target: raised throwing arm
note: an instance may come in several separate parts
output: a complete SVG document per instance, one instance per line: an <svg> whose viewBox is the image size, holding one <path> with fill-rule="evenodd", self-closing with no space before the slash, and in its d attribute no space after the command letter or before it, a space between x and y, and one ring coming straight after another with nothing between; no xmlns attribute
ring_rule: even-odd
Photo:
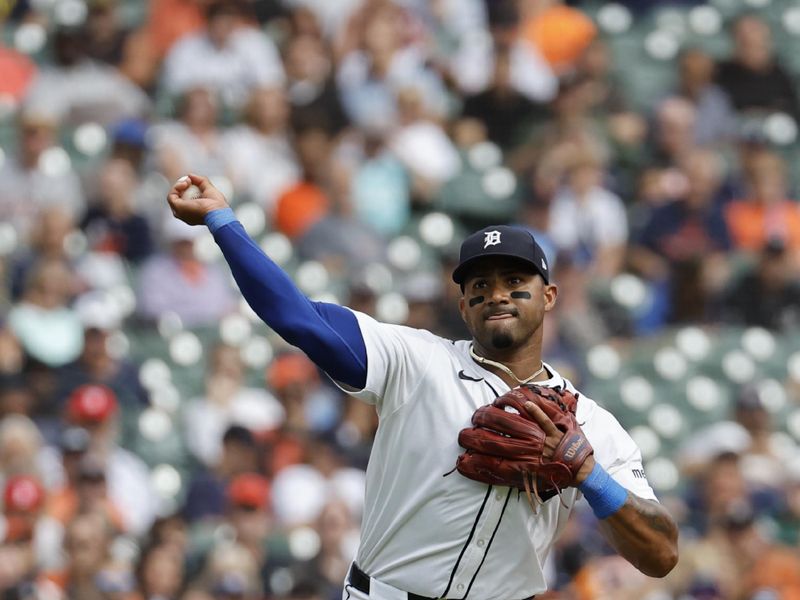
<svg viewBox="0 0 800 600"><path fill-rule="evenodd" d="M178 180L168 195L168 201L174 216L191 225L207 224L214 236L244 297L260 318L285 340L301 349L321 368L336 380L360 390L366 383L367 361L365 344L355 315L347 309L334 304L311 301L300 291L283 270L271 260L249 237L242 226L235 218L224 197L207 178L192 174ZM197 187L194 194L188 193L192 185Z"/></svg>

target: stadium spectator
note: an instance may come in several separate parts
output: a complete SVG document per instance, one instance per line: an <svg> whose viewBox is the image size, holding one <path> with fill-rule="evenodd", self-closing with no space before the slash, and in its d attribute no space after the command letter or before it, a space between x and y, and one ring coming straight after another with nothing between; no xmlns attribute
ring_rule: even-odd
<svg viewBox="0 0 800 600"><path fill-rule="evenodd" d="M668 577L666 582L675 594L703 594L707 597L734 598L756 598L761 594L774 594L780 598L797 598L800 591L800 581L797 576L800 560L795 551L774 543L759 529L755 512L750 504L744 502L731 505L712 521L712 528L705 536L687 545L675 570Z"/></svg>
<svg viewBox="0 0 800 600"><path fill-rule="evenodd" d="M419 197L423 202L428 201L437 193L442 185L457 174L461 166L460 158L454 145L444 130L425 109L420 91L417 87L404 87L397 92L396 99L398 115L396 128L388 136L388 147L406 168L412 180L412 187L415 196Z"/></svg>
<svg viewBox="0 0 800 600"><path fill-rule="evenodd" d="M791 254L800 250L800 207L787 196L787 180L786 165L780 156L769 150L756 151L744 166L747 188L745 197L731 202L726 208L726 218L734 247L752 253L764 248L770 240L780 240Z"/></svg>
<svg viewBox="0 0 800 600"><path fill-rule="evenodd" d="M88 431L90 439L89 448L92 453L105 463L105 472L108 488L108 494L111 501L120 511L125 531L140 535L147 531L155 518L157 498L150 483L149 470L140 457L119 446L119 406L115 395L111 389L101 385L84 385L73 390L65 404L65 419L68 424L83 427Z"/></svg>
<svg viewBox="0 0 800 600"><path fill-rule="evenodd" d="M358 543L358 529L346 504L335 500L325 504L315 524L315 529L318 533L320 542L319 550L311 559L298 564L296 570L309 580L315 582L320 589L319 593L321 598L335 598L349 567L349 563Z"/></svg>
<svg viewBox="0 0 800 600"><path fill-rule="evenodd" d="M184 559L181 549L166 543L154 543L144 548L140 556L136 571L139 591L134 599L138 600L178 600L184 585Z"/></svg>
<svg viewBox="0 0 800 600"><path fill-rule="evenodd" d="M201 591L208 590L214 600L220 599L235 598L242 600L257 600L262 597L263 586L259 576L259 564L246 547L235 542L222 542L212 548L202 572L190 585L191 590L199 589Z"/></svg>
<svg viewBox="0 0 800 600"><path fill-rule="evenodd" d="M36 538L41 536L38 526L46 498L46 493L40 482L34 477L27 475L17 475L8 479L3 488L3 509L4 529L0 545L0 586L7 594L31 595L34 591L40 565L36 550Z"/></svg>
<svg viewBox="0 0 800 600"><path fill-rule="evenodd" d="M18 374L14 375L5 375L0 378L0 419L13 414L31 416L35 406L33 394L27 385L23 377Z"/></svg>
<svg viewBox="0 0 800 600"><path fill-rule="evenodd" d="M399 234L407 225L411 215L411 186L410 175L400 160L387 146L384 136L376 132L365 134L363 145L363 158L353 169L351 182L352 207L359 220L369 225L377 232L386 237ZM416 157L421 160L427 155ZM439 131L433 135L442 135ZM423 138L419 142L427 142Z"/></svg>
<svg viewBox="0 0 800 600"><path fill-rule="evenodd" d="M144 161L149 144L148 142L149 124L143 120L134 118L132 119L123 119L113 124L109 130L110 144L109 157L122 159L130 163L137 173L142 174Z"/></svg>
<svg viewBox="0 0 800 600"><path fill-rule="evenodd" d="M245 380L245 367L238 348L220 343L212 351L210 356L204 396L190 400L187 404L184 417L188 434L187 439L190 449L198 459L208 466L217 464L221 456L223 435L230 425L245 426L255 434L276 429L285 419L284 409L270 393L265 390L247 386Z"/></svg>
<svg viewBox="0 0 800 600"><path fill-rule="evenodd" d="M301 178L300 168L292 146L289 129L289 108L285 92L281 87L252 89L244 111L244 123L226 131L221 142L222 151L225 158L225 171L229 173L238 198L251 200L264 208L267 214L271 214L278 197ZM271 165L265 173L264 165Z"/></svg>
<svg viewBox="0 0 800 600"><path fill-rule="evenodd" d="M558 81L549 64L542 56L537 46L519 35L519 10L516 2L503 0L489 3L479 2L459 3L457 8L451 5L447 25L460 30L453 42L457 49L447 60L449 73L465 97L480 94L488 89L497 78L507 75L510 87L530 101L536 103L546 103L553 99L558 90ZM490 116L484 112L483 117Z"/></svg>
<svg viewBox="0 0 800 600"><path fill-rule="evenodd" d="M75 266L75 262L69 252L68 240L77 231L75 222L70 212L57 205L51 205L41 209L33 226L27 246L23 246L15 255L9 266L11 295L12 299L19 300L27 280L38 263L46 261L60 261Z"/></svg>
<svg viewBox="0 0 800 600"><path fill-rule="evenodd" d="M164 122L153 127L152 132L153 145L152 149L153 157L160 171L171 181L190 171L202 170L220 175L227 175L225 149L222 145L222 129L218 126L220 106L217 92L211 87L199 85L186 89L179 97L177 111L178 119Z"/></svg>
<svg viewBox="0 0 800 600"><path fill-rule="evenodd" d="M800 115L800 107L792 80L774 53L772 34L769 25L755 14L746 14L736 19L733 25L734 54L730 59L721 63L718 68L717 81L729 96L736 110L744 112L751 111L773 112L781 111L792 116L797 120Z"/></svg>
<svg viewBox="0 0 800 600"><path fill-rule="evenodd" d="M280 402L285 412L283 427L289 430L301 432L314 431L329 431L339 419L339 394L323 383L315 366L303 353L287 352L276 357L265 371L265 382Z"/></svg>
<svg viewBox="0 0 800 600"><path fill-rule="evenodd" d="M146 115L151 108L149 99L144 92L113 67L90 59L86 53L85 38L79 28L61 27L54 32L54 64L45 66L31 85L24 101L31 108L55 115L59 124L76 124L88 121L107 125L126 117L141 117Z"/></svg>
<svg viewBox="0 0 800 600"><path fill-rule="evenodd" d="M57 395L62 398L67 396L73 389L85 384L101 384L107 386L114 391L116 397L125 408L135 410L147 404L148 400L144 389L139 381L138 366L134 362L114 354L113 345L113 336L118 334L121 326L121 316L108 295L101 292L90 292L79 297L75 304L75 309L83 326L83 349L77 360L59 369L57 376L58 388Z"/></svg>
<svg viewBox="0 0 800 600"><path fill-rule="evenodd" d="M20 113L18 121L19 140L16 155L8 156L0 167L0 216L3 222L11 223L20 236L21 242L25 242L42 207L57 205L70 214L73 219L79 218L85 210L85 200L79 179L67 161L59 160L61 151L57 145L57 117L51 112L43 112L27 107Z"/></svg>
<svg viewBox="0 0 800 600"><path fill-rule="evenodd" d="M104 459L90 453L80 452L76 465L70 463L72 457L65 457L64 462L66 477L66 485L52 494L48 507L48 515L65 526L77 516L83 514L95 513L103 515L110 525L119 533L124 533L126 528L122 513L109 497L106 476L106 467Z"/></svg>
<svg viewBox="0 0 800 600"><path fill-rule="evenodd" d="M754 489L760 489L769 495L778 489L787 476L787 469L783 459L773 446L775 428L772 423L772 417L759 389L751 385L744 385L735 396L734 420L745 428L750 436L750 445L741 457L743 475Z"/></svg>
<svg viewBox="0 0 800 600"><path fill-rule="evenodd" d="M658 205L644 207L646 213L641 219L642 223L629 252L630 264L658 289L668 297L663 299L671 309L670 315L664 315L673 322L704 320L707 314L710 301L714 299L726 282L728 256L731 246L730 234L721 207L721 189L724 177L722 159L717 153L707 150L693 150L684 157L680 174L685 180L681 193Z"/></svg>
<svg viewBox="0 0 800 600"><path fill-rule="evenodd" d="M120 69L126 57L127 43L130 33L121 22L120 15L120 8L118 0L93 0L89 3L87 16L83 30L85 47L87 56L92 59L115 67Z"/></svg>
<svg viewBox="0 0 800 600"><path fill-rule="evenodd" d="M520 145L508 158L508 166L518 173L531 173L540 165L547 164L550 168L563 171L572 156L580 154L593 154L598 161L607 162L611 157L611 145L600 125L592 116L590 112L593 100L593 84L587 79L574 76L566 76L560 80L558 93L551 105L553 115L533 132L525 144Z"/></svg>
<svg viewBox="0 0 800 600"><path fill-rule="evenodd" d="M654 147L650 163L659 169L666 170L679 166L686 155L697 146L697 114L694 104L685 98L674 96L663 100L657 108L653 125ZM669 188L670 180L664 184Z"/></svg>
<svg viewBox="0 0 800 600"><path fill-rule="evenodd" d="M270 488L270 482L259 473L250 473L242 473L231 479L226 490L226 517L229 523L233 526L236 542L246 549L258 565L263 568L270 559L269 552L269 539L272 527Z"/></svg>
<svg viewBox="0 0 800 600"><path fill-rule="evenodd" d="M287 95L290 106L290 119L292 131L301 131L312 128L322 129L331 134L339 133L347 124L347 118L341 103L333 76L334 68L329 49L323 40L309 34L301 34L292 37L288 42L284 53L287 78Z"/></svg>
<svg viewBox="0 0 800 600"><path fill-rule="evenodd" d="M139 272L136 289L139 314L145 319L154 321L169 313L176 313L186 327L210 325L234 309L235 304L227 277L216 264L205 264L196 257L193 244L204 231L184 224L176 226L173 219L165 222L163 232L168 249L154 255L146 261ZM205 300L201 303L194 302L199 297Z"/></svg>
<svg viewBox="0 0 800 600"><path fill-rule="evenodd" d="M630 110L629 104L619 89L620 83L613 70L615 66L612 52L606 40L595 38L581 54L576 66L576 71L579 77L586 78L592 85L591 110L597 117L601 118L620 113L637 114Z"/></svg>
<svg viewBox="0 0 800 600"><path fill-rule="evenodd" d="M98 576L103 568L110 563L110 548L113 537L113 532L104 516L98 513L88 513L78 516L69 523L66 530L63 543L66 561L63 569L54 570L46 574L47 579L58 586L62 594L69 598L103 599L103 592L100 588L102 584Z"/></svg>
<svg viewBox="0 0 800 600"><path fill-rule="evenodd" d="M489 139L502 148L509 148L519 143L526 126L536 116L541 117L541 110L537 105L514 88L511 77L511 58L508 52L499 54L495 59L492 80L485 90L470 95L465 98L462 116L479 119L485 123Z"/></svg>
<svg viewBox="0 0 800 600"><path fill-rule="evenodd" d="M742 272L723 293L720 305L721 315L725 321L744 325L765 327L777 331L795 327L800 321L800 278L794 258L790 254L782 240L775 239L767 242L759 254L754 264Z"/></svg>
<svg viewBox="0 0 800 600"><path fill-rule="evenodd" d="M352 467L345 462L345 455L335 441L324 435L308 436L304 441L304 462L288 466L279 471L273 479L272 494L273 510L277 524L287 530L291 530L297 527L312 526L327 503L335 499L345 502L353 516L359 518L363 507L363 493L365 482L365 473L360 469Z"/></svg>
<svg viewBox="0 0 800 600"><path fill-rule="evenodd" d="M205 10L207 23L204 30L184 36L170 48L163 65L162 82L164 90L173 95L179 95L200 87L206 87L219 95L224 105L237 108L245 103L250 90L255 87L276 87L284 84L285 76L280 57L272 40L257 29L248 25L245 18L247 3L242 0L216 0L208 3Z"/></svg>
<svg viewBox="0 0 800 600"><path fill-rule="evenodd" d="M183 509L183 514L189 524L205 520L216 521L224 514L227 504L226 495L227 486L234 477L247 472L257 472L260 468L262 449L251 431L240 425L230 425L222 435L221 452L216 461L209 466L197 470L189 483Z"/></svg>
<svg viewBox="0 0 800 600"><path fill-rule="evenodd" d="M103 165L99 178L98 197L93 200L81 224L81 228L86 234L89 247L92 251L116 254L135 264L140 262L150 255L153 250L152 234L147 220L140 212L135 194L137 190L137 175L134 166L128 161L121 158L111 158Z"/></svg>
<svg viewBox="0 0 800 600"><path fill-rule="evenodd" d="M76 359L82 350L83 341L82 328L76 313L68 305L77 290L73 272L61 259L44 259L31 268L21 299L11 310L8 315L9 326L19 340L27 355L45 365L52 367L62 366Z"/></svg>
<svg viewBox="0 0 800 600"><path fill-rule="evenodd" d="M439 117L445 114L445 92L443 84L438 74L426 65L426 57L421 47L407 42L409 35L408 26L409 22L400 6L390 3L367 3L359 21L360 25L352 31L356 41L353 49L342 58L337 74L337 82L343 105L351 121L361 127L387 130L397 121L397 94L400 89L413 86L418 89L425 112Z"/></svg>
<svg viewBox="0 0 800 600"><path fill-rule="evenodd" d="M696 113L695 134L695 142L700 145L723 143L732 139L735 135L737 126L735 113L729 97L715 82L715 74L716 66L713 59L709 54L698 48L688 48L680 55L678 72L679 78L676 92L694 105Z"/></svg>
<svg viewBox="0 0 800 600"><path fill-rule="evenodd" d="M567 166L566 185L555 194L550 211L548 233L555 243L559 252L569 255L573 265L591 272L598 279L608 279L620 272L623 262L628 232L626 212L620 198L603 187L604 171L603 165L590 153L574 155Z"/></svg>

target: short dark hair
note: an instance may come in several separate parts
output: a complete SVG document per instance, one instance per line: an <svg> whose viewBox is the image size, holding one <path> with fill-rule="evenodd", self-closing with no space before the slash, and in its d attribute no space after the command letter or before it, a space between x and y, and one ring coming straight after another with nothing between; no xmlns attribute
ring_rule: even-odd
<svg viewBox="0 0 800 600"><path fill-rule="evenodd" d="M252 447L256 447L256 442L255 438L250 430L240 425L230 425L224 433L222 439L223 444L229 443L231 442L240 444L245 446Z"/></svg>

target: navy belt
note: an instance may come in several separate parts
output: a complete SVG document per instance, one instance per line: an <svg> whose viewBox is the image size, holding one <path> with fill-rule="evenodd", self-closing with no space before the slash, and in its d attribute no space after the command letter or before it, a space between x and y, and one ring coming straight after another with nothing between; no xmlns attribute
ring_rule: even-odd
<svg viewBox="0 0 800 600"><path fill-rule="evenodd" d="M348 577L348 581L351 586L357 590L367 595L370 593L370 577L365 573L353 562L350 569ZM406 592L408 600L437 600L436 598L428 597L409 592ZM524 600L533 600L536 596L532 596Z"/></svg>

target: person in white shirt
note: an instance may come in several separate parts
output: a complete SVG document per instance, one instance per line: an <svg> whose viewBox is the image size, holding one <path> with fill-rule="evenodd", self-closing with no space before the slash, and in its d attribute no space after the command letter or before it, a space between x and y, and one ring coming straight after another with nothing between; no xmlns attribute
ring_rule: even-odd
<svg viewBox="0 0 800 600"><path fill-rule="evenodd" d="M272 40L258 29L244 25L245 7L241 0L213 0L206 9L208 24L206 30L180 39L170 50L165 60L163 74L164 89L172 94L178 95L190 89L201 86L207 86L219 93L225 104L234 108L240 108L246 102L249 90L256 87L271 87L283 85L286 80L279 54Z"/></svg>
<svg viewBox="0 0 800 600"><path fill-rule="evenodd" d="M622 267L628 235L628 222L625 206L618 196L601 185L604 172L601 162L589 153L583 153L573 158L569 167L566 185L557 192L553 200L549 218L548 231L560 252L569 255L576 266L602 277L610 278L619 273Z"/></svg>
<svg viewBox="0 0 800 600"><path fill-rule="evenodd" d="M344 586L343 600L421 600L437 598L496 600L525 600L548 589L542 567L581 492L600 521L601 529L617 552L648 576L663 577L677 564L677 526L659 503L645 477L639 449L613 416L541 360L543 324L557 297L544 254L529 231L509 226L489 227L470 236L462 244L460 262L452 277L464 290L458 306L473 340L449 341L424 330L380 323L370 317L333 304L310 302L246 234L222 195L205 177L190 175L178 180L167 198L175 216L190 224L206 224L214 235L248 303L280 336L305 351L339 386L375 408L380 420L366 475L366 491L360 545ZM572 486L533 511L515 489L476 482L451 471L461 451L456 437L468 425L475 410L515 387L529 383L568 390L578 395L577 419L595 452L584 461ZM563 435L549 422L546 446L554 449ZM191 184L200 187L199 197L182 197Z"/></svg>

